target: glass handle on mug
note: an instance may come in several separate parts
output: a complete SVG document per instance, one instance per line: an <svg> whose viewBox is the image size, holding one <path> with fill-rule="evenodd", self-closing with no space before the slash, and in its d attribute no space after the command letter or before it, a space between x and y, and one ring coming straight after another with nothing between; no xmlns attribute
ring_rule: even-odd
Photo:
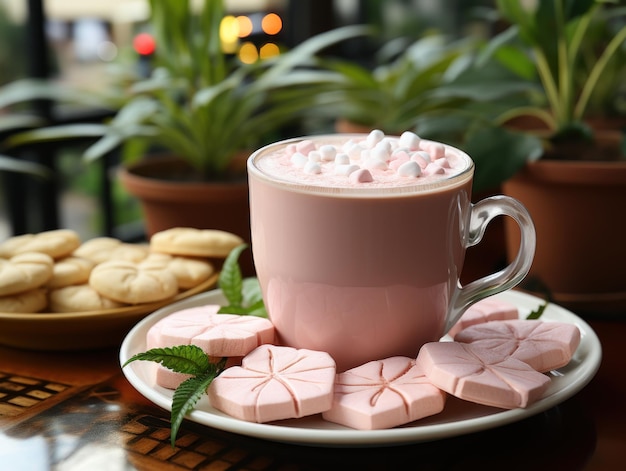
<svg viewBox="0 0 626 471"><path fill-rule="evenodd" d="M473 246L480 242L490 221L501 215L512 217L520 227L521 235L520 246L515 260L503 269L493 274L488 275L463 286L459 286L453 297L445 329L445 334L455 324L467 308L479 300L514 287L519 284L528 273L533 260L536 243L536 235L532 219L526 208L518 201L508 196L500 195L486 198L473 205L471 210L468 242L467 247Z"/></svg>

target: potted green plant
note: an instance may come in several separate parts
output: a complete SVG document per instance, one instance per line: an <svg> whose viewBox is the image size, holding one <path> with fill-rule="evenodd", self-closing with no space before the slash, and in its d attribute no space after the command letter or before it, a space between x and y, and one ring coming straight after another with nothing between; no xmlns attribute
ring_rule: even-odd
<svg viewBox="0 0 626 471"><path fill-rule="evenodd" d="M367 26L351 26L320 34L277 56L246 65L223 51L219 25L225 14L223 0L206 0L200 3L187 0L150 0L151 14L148 24L156 41L152 73L145 79L138 78L115 90L122 94L121 98L110 92L103 96L103 106L116 109L114 117L107 123L69 125L36 130L11 136L9 144L13 146L35 141L91 136L98 139L85 151L85 160L89 162L121 147L123 162L119 175L122 184L142 201L147 235L172 226L192 226L200 228L216 228L236 233L248 240L248 200L244 158L255 148L277 137L283 127L293 123L313 107L316 90L331 85L336 75L314 67L315 54L342 40L369 33ZM187 210L184 201L194 204ZM164 222L159 219L163 214L169 219ZM160 155L146 158L147 153Z"/></svg>
<svg viewBox="0 0 626 471"><path fill-rule="evenodd" d="M493 40L491 52L530 77L535 69L541 86L538 101L508 110L498 118L503 123L510 123L521 117L532 117L543 125L522 131L542 138L543 150L540 157L516 164L519 170L502 184L504 191L522 202L529 210L535 222L537 237L537 249L530 277L538 280L551 294L556 301L579 310L612 311L626 307L626 289L623 282L623 268L626 264L626 247L622 240L626 222L620 214L626 209L626 164L623 133L614 131L610 133L595 127L589 105L596 89L606 89L604 81L609 77L613 83L625 83L624 68L617 68L622 74L619 81L606 72L626 41L626 25L616 16L624 10L608 8L605 3L591 0L556 0L541 2L524 2L520 0L497 0L497 7L511 26ZM615 27L610 35L594 36L588 34L592 25L600 23L604 28ZM511 227L506 227L510 254L517 246L517 235ZM580 51L584 48L593 48L593 61Z"/></svg>

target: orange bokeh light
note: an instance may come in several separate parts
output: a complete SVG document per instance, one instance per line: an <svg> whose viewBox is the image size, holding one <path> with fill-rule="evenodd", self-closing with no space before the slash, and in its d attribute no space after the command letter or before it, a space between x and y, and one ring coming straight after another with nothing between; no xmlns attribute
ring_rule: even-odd
<svg viewBox="0 0 626 471"><path fill-rule="evenodd" d="M269 35L275 35L279 33L282 29L282 21L279 15L273 13L269 13L263 17L262 22L262 28L265 33Z"/></svg>
<svg viewBox="0 0 626 471"><path fill-rule="evenodd" d="M242 38L246 37L252 34L253 28L253 24L250 18L246 16L239 16L236 18L238 25L238 37Z"/></svg>

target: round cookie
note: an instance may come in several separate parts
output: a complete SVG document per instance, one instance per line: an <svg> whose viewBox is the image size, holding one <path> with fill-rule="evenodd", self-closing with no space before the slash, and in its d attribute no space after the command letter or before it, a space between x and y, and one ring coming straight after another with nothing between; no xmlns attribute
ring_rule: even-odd
<svg viewBox="0 0 626 471"><path fill-rule="evenodd" d="M58 288L66 286L84 284L88 282L89 276L96 262L84 258L73 256L68 256L54 262L52 278L48 281L47 286L50 288Z"/></svg>
<svg viewBox="0 0 626 471"><path fill-rule="evenodd" d="M131 304L137 304L160 301L170 298L178 293L178 284L175 276L170 272L162 267L150 266L142 266L135 263L122 260L113 260L97 265L90 274L89 285L102 295L120 302Z"/></svg>
<svg viewBox="0 0 626 471"><path fill-rule="evenodd" d="M177 280L179 288L184 290L193 288L205 281L215 272L212 264L205 260L187 257L177 256L153 252L143 261L139 264L143 266L150 266L161 267L172 272Z"/></svg>
<svg viewBox="0 0 626 471"><path fill-rule="evenodd" d="M97 264L111 260L125 260L133 262L138 262L146 258L149 254L149 249L147 245L142 245L126 243L114 238L108 237L97 237L82 243L73 253L73 255L91 260Z"/></svg>
<svg viewBox="0 0 626 471"><path fill-rule="evenodd" d="M33 313L43 311L46 307L48 303L47 292L44 288L36 288L31 290L11 295L0 297L0 312L19 313Z"/></svg>
<svg viewBox="0 0 626 471"><path fill-rule="evenodd" d="M37 288L42 286L52 278L54 259L45 253L33 252L16 255L7 260L5 259L0 259L0 296L4 296L23 292Z"/></svg>
<svg viewBox="0 0 626 471"><path fill-rule="evenodd" d="M35 234L27 234L16 236L10 238L0 245L0 257L9 258L20 253L31 252L40 252L48 255L55 259L64 257L72 253L81 243L80 238L75 231L67 229L54 230L46 231Z"/></svg>
<svg viewBox="0 0 626 471"><path fill-rule="evenodd" d="M76 312L91 311L123 307L126 305L103 296L87 284L77 285L67 286L51 290L49 294L49 303L51 312Z"/></svg>
<svg viewBox="0 0 626 471"><path fill-rule="evenodd" d="M230 252L234 248L244 243L243 239L234 234L219 230L178 227L169 229L153 234L150 240L150 247L152 251L174 255L202 257L212 257L225 258Z"/></svg>

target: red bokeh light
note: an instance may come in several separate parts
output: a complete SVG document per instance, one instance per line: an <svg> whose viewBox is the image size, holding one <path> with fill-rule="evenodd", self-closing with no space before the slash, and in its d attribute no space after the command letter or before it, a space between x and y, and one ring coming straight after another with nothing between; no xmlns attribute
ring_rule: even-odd
<svg viewBox="0 0 626 471"><path fill-rule="evenodd" d="M145 33L141 33L136 35L133 41L133 47L136 52L141 55L149 55L153 53L156 48L156 44L155 40L151 34Z"/></svg>

